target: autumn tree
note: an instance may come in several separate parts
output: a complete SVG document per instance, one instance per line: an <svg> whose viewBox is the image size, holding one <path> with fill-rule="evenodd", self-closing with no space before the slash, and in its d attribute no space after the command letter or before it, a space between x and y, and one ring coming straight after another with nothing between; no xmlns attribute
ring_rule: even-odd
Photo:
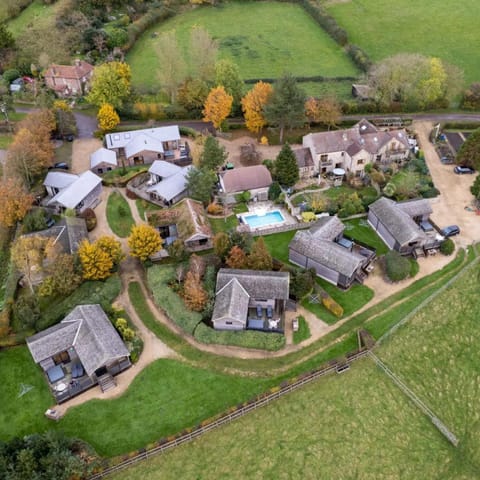
<svg viewBox="0 0 480 480"><path fill-rule="evenodd" d="M208 86L206 82L198 78L188 78L178 87L177 100L178 104L184 108L195 118L199 118L202 114L204 104L209 92Z"/></svg>
<svg viewBox="0 0 480 480"><path fill-rule="evenodd" d="M16 269L23 274L32 293L34 290L33 285L38 276L44 270L44 264L47 259L53 259L55 254L53 244L55 239L38 235L25 235L19 237L13 244L11 250L11 257Z"/></svg>
<svg viewBox="0 0 480 480"><path fill-rule="evenodd" d="M97 247L101 249L111 257L114 267L118 266L125 256L122 250L122 246L120 242L111 236L106 235L99 237L95 243Z"/></svg>
<svg viewBox="0 0 480 480"><path fill-rule="evenodd" d="M293 186L299 179L299 168L294 154L289 144L287 142L282 148L276 159L274 168L275 174L275 178L282 186L289 187Z"/></svg>
<svg viewBox="0 0 480 480"><path fill-rule="evenodd" d="M190 39L190 62L192 67L192 71L195 77L203 81L211 82L214 80L215 72L215 64L219 46L218 41L213 39L204 27L196 26L192 28Z"/></svg>
<svg viewBox="0 0 480 480"><path fill-rule="evenodd" d="M331 97L320 99L309 97L305 103L305 113L310 123L320 123L326 125L329 129L337 125L341 118L341 109L340 105L335 98Z"/></svg>
<svg viewBox="0 0 480 480"><path fill-rule="evenodd" d="M104 104L110 104L116 109L121 108L131 95L131 73L129 65L123 62L114 61L105 63L95 67L93 74L91 85L91 89L86 98L88 102L99 107Z"/></svg>
<svg viewBox="0 0 480 480"><path fill-rule="evenodd" d="M11 227L23 219L31 207L33 199L32 195L27 192L19 180L12 178L8 178L0 181L0 198L2 198L2 208L0 208L0 225L7 227Z"/></svg>
<svg viewBox="0 0 480 480"><path fill-rule="evenodd" d="M168 95L172 104L175 102L177 91L179 87L184 80L186 72L186 66L183 55L178 44L175 31L171 30L162 34L156 42L155 47L156 53L161 67L158 71L157 75L162 88Z"/></svg>
<svg viewBox="0 0 480 480"><path fill-rule="evenodd" d="M81 283L82 277L77 271L73 254L61 253L45 268L49 275L42 283L39 290L40 295L43 296L57 295L66 296L70 295Z"/></svg>
<svg viewBox="0 0 480 480"><path fill-rule="evenodd" d="M212 192L217 179L216 173L207 168L190 168L187 174L186 180L187 188L190 197L196 200L201 201L204 205L208 204L212 196Z"/></svg>
<svg viewBox="0 0 480 480"><path fill-rule="evenodd" d="M157 229L147 224L140 224L132 227L131 233L127 240L130 251L130 255L139 259L144 262L152 255L161 249L163 241Z"/></svg>
<svg viewBox="0 0 480 480"><path fill-rule="evenodd" d="M205 141L203 150L200 156L200 168L206 168L212 170L216 170L224 164L228 156L228 152L226 150L224 146L220 145L218 140L212 136L207 136Z"/></svg>
<svg viewBox="0 0 480 480"><path fill-rule="evenodd" d="M251 250L250 254L248 256L248 268L255 270L272 270L273 264L273 260L271 255L266 246L264 239L260 236L254 243Z"/></svg>
<svg viewBox="0 0 480 480"><path fill-rule="evenodd" d="M247 129L254 133L259 133L266 124L267 123L265 118L264 111L265 106L268 102L273 91L273 88L271 84L258 81L254 86L243 98L241 101L243 113L244 111L245 122Z"/></svg>
<svg viewBox="0 0 480 480"><path fill-rule="evenodd" d="M225 262L228 267L234 269L246 269L248 264L247 260L247 256L243 249L236 245L234 245L230 250Z"/></svg>
<svg viewBox="0 0 480 480"><path fill-rule="evenodd" d="M55 129L56 133L62 137L71 134L75 134L77 130L76 124L76 120L71 107L65 100L55 100L52 107L55 117L56 126Z"/></svg>
<svg viewBox="0 0 480 480"><path fill-rule="evenodd" d="M278 80L274 85L273 92L264 108L264 114L269 124L279 127L280 131L280 143L283 143L284 131L285 128L292 128L303 125L305 119L304 110L305 94L298 86L294 77L290 75L286 75Z"/></svg>
<svg viewBox="0 0 480 480"><path fill-rule="evenodd" d="M226 92L224 86L217 86L219 87L212 88L209 93L205 102L203 112L203 121L207 122L211 121L216 129L220 129L222 124L231 112L232 107L233 97Z"/></svg>
<svg viewBox="0 0 480 480"><path fill-rule="evenodd" d="M231 247L229 236L224 232L218 232L213 239L213 246L215 254L223 261L224 261Z"/></svg>
<svg viewBox="0 0 480 480"><path fill-rule="evenodd" d="M232 96L233 100L233 109L237 110L240 106L243 93L244 83L241 77L240 70L237 64L228 59L221 59L215 65L215 84L219 86L223 86L228 94Z"/></svg>
<svg viewBox="0 0 480 480"><path fill-rule="evenodd" d="M120 122L120 118L112 105L108 104L103 104L100 108L97 115L98 125L99 129L103 132L108 132L113 130Z"/></svg>
<svg viewBox="0 0 480 480"><path fill-rule="evenodd" d="M79 245L78 254L81 263L83 278L86 280L104 280L110 276L113 268L113 262L112 257L95 243L91 243L86 239Z"/></svg>
<svg viewBox="0 0 480 480"><path fill-rule="evenodd" d="M204 258L198 255L194 254L193 253L190 257L189 264L189 271L196 276L198 276L198 278L202 278L205 272L206 268L206 264Z"/></svg>
<svg viewBox="0 0 480 480"><path fill-rule="evenodd" d="M189 271L186 275L183 291L183 295L186 306L190 309L194 311L202 311L204 308L208 300L208 295L203 286L198 275Z"/></svg>
<svg viewBox="0 0 480 480"><path fill-rule="evenodd" d="M460 164L470 166L480 171L480 128L471 133L463 144L458 152L455 160L457 164Z"/></svg>

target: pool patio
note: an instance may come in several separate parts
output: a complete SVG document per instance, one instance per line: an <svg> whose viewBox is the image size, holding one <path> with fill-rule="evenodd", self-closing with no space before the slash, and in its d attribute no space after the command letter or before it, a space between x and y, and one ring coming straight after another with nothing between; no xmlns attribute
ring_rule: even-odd
<svg viewBox="0 0 480 480"><path fill-rule="evenodd" d="M269 201L264 202L253 202L248 204L248 213L237 214L239 225L238 230L250 232L254 234L273 229L283 229L287 226L288 230L293 225L298 225L297 220L291 215L288 212L284 207ZM245 216L258 215L260 218L274 212L279 212L284 219L273 218L271 223L267 223L263 225L253 226L249 225L244 219Z"/></svg>

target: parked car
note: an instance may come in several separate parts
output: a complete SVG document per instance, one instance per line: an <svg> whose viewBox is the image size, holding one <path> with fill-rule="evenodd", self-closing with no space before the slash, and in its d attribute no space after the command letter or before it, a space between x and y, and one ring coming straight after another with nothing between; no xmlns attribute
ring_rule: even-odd
<svg viewBox="0 0 480 480"><path fill-rule="evenodd" d="M458 165L454 168L454 172L457 174L474 174L475 172L476 171L472 168L471 167Z"/></svg>
<svg viewBox="0 0 480 480"><path fill-rule="evenodd" d="M49 170L54 169L58 169L69 170L69 167L67 163L63 162L57 162L52 166L48 167Z"/></svg>
<svg viewBox="0 0 480 480"><path fill-rule="evenodd" d="M441 234L445 237L450 237L456 235L458 235L460 232L460 228L456 225L451 225L446 227L441 230Z"/></svg>
<svg viewBox="0 0 480 480"><path fill-rule="evenodd" d="M49 217L47 218L46 219L46 224L47 228L50 228L54 226L55 224L55 220L53 218Z"/></svg>

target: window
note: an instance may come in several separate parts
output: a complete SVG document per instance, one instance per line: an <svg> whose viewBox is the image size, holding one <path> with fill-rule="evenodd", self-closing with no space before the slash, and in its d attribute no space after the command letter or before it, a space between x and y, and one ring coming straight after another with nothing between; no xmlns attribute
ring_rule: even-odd
<svg viewBox="0 0 480 480"><path fill-rule="evenodd" d="M323 154L321 155L320 156L320 161L323 162L327 162L328 160L328 154Z"/></svg>
<svg viewBox="0 0 480 480"><path fill-rule="evenodd" d="M382 159L382 155L380 154L376 156L376 160L377 162L381 162Z"/></svg>
<svg viewBox="0 0 480 480"><path fill-rule="evenodd" d="M102 168L98 168L97 171L97 173L102 174L103 173L103 169Z"/></svg>
<svg viewBox="0 0 480 480"><path fill-rule="evenodd" d="M363 159L358 159L357 164L359 165L364 164L365 160Z"/></svg>
<svg viewBox="0 0 480 480"><path fill-rule="evenodd" d="M226 323L225 321L226 325L231 325L234 323L230 321L226 321Z"/></svg>

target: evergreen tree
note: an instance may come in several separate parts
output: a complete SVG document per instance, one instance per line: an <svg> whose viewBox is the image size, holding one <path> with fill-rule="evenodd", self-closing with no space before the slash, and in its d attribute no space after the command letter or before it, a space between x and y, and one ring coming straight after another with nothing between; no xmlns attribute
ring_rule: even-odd
<svg viewBox="0 0 480 480"><path fill-rule="evenodd" d="M272 270L273 264L273 260L271 255L266 246L264 239L260 236L254 243L252 247L250 255L248 257L248 268L255 270Z"/></svg>
<svg viewBox="0 0 480 480"><path fill-rule="evenodd" d="M228 94L230 94L233 98L233 108L237 113L239 110L240 104L243 93L244 84L241 75L239 67L235 63L228 59L221 59L215 65L215 84L223 86Z"/></svg>
<svg viewBox="0 0 480 480"><path fill-rule="evenodd" d="M282 148L276 159L275 164L275 175L276 179L282 186L289 187L293 186L299 179L299 170L295 156L289 144L287 142Z"/></svg>
<svg viewBox="0 0 480 480"><path fill-rule="evenodd" d="M210 170L215 170L224 164L228 156L228 154L223 146L221 146L216 138L212 136L208 136L205 141L204 148L200 157L200 165L202 168L206 168Z"/></svg>
<svg viewBox="0 0 480 480"><path fill-rule="evenodd" d="M187 175L187 187L189 192L189 196L194 199L203 202L205 206L208 204L211 198L213 189L217 179L216 173L208 168L191 168Z"/></svg>
<svg viewBox="0 0 480 480"><path fill-rule="evenodd" d="M461 147L457 155L456 160L456 164L466 165L474 168L478 170L480 169L480 128L471 133L470 135Z"/></svg>

